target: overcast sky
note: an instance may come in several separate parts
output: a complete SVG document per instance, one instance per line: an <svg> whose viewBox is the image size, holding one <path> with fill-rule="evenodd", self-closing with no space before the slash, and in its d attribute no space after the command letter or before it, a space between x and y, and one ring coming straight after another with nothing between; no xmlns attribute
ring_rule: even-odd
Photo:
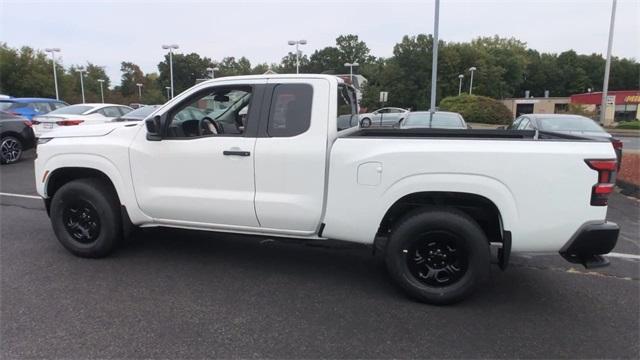
<svg viewBox="0 0 640 360"><path fill-rule="evenodd" d="M406 34L433 33L434 1L315 1L309 0L287 1L143 1L139 0L119 1L32 1L0 0L0 40L13 47L26 45L41 49L48 47L61 47L64 65L83 64L87 61L104 66L113 83L119 83L121 61L131 61L141 66L144 72L157 71L157 64L163 57L162 43L179 43L179 52L193 52L218 60L226 56L247 56L254 64L260 62L278 62L292 48L287 45L288 39L306 39L309 43L301 49L306 53L333 44L339 34L356 34L366 42L375 56L391 56L394 45ZM477 0L441 0L440 38L445 41L468 41L479 36L512 36L526 42L529 47L546 52L560 52L573 48L579 53L605 53L612 0ZM640 58L640 0L619 0L618 4L613 51L614 56Z"/></svg>

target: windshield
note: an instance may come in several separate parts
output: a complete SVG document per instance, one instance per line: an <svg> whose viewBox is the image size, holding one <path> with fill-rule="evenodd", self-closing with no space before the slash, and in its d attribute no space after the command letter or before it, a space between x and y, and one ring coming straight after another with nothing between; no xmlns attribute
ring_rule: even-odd
<svg viewBox="0 0 640 360"><path fill-rule="evenodd" d="M450 113L443 113L435 112L431 124L431 128L465 128L462 118L458 114ZM429 127L430 117L430 113L426 112L422 112L418 113L410 113L403 122L404 127Z"/></svg>
<svg viewBox="0 0 640 360"><path fill-rule="evenodd" d="M540 129L547 131L574 131L597 132L604 132L604 130L594 121L588 118L581 116L563 116L561 117L546 117L538 118L540 123Z"/></svg>
<svg viewBox="0 0 640 360"><path fill-rule="evenodd" d="M121 117L127 119L132 119L141 120L143 119L149 115L159 107L159 105L153 105L151 106L144 106L135 110L132 111L125 114L125 115Z"/></svg>
<svg viewBox="0 0 640 360"><path fill-rule="evenodd" d="M3 111L11 109L14 104L13 102L0 102L0 111Z"/></svg>
<svg viewBox="0 0 640 360"><path fill-rule="evenodd" d="M87 111L91 110L92 108L91 106L83 105L73 105L69 106L66 106L59 109L54 110L48 113L49 114L68 114L77 115L85 113Z"/></svg>

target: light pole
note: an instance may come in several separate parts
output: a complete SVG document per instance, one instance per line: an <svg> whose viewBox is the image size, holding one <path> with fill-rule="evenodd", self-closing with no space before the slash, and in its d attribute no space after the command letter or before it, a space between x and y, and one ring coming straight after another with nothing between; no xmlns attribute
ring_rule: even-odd
<svg viewBox="0 0 640 360"><path fill-rule="evenodd" d="M458 76L459 80L459 91L458 96L462 95L461 94L462 85L462 81L464 77L463 73Z"/></svg>
<svg viewBox="0 0 640 360"><path fill-rule="evenodd" d="M82 102L85 103L85 98L83 82L84 73L87 71L83 68L81 67L75 70L80 74L81 93L82 95Z"/></svg>
<svg viewBox="0 0 640 360"><path fill-rule="evenodd" d="M360 65L356 62L352 62L354 63L345 63L344 66L350 68L350 78L351 84L353 87L353 67L357 67Z"/></svg>
<svg viewBox="0 0 640 360"><path fill-rule="evenodd" d="M178 49L180 47L176 44L172 44L170 45L162 45L162 48L166 50L168 49L169 51L170 72L170 80L171 98L173 98L174 94L174 86L173 73L172 58L172 54L174 49Z"/></svg>
<svg viewBox="0 0 640 360"><path fill-rule="evenodd" d="M170 94L171 87L165 87L165 88L167 92L167 98L168 100L171 99Z"/></svg>
<svg viewBox="0 0 640 360"><path fill-rule="evenodd" d="M140 102L141 100L141 92L143 85L142 83L136 83L136 86L138 87L139 97Z"/></svg>
<svg viewBox="0 0 640 360"><path fill-rule="evenodd" d="M610 23L608 45L607 52L607 56L605 64L605 69L603 85L602 98L600 116L600 123L605 126L606 105L606 101L608 89L609 78L611 57L613 39L615 19L617 0L613 0L611 16Z"/></svg>
<svg viewBox="0 0 640 360"><path fill-rule="evenodd" d="M477 68L472 66L472 67L469 68L469 71L471 72L470 83L470 87L469 92L470 96L472 94L473 80L474 71L478 70L477 69Z"/></svg>
<svg viewBox="0 0 640 360"><path fill-rule="evenodd" d="M299 45L306 45L308 41L304 40L290 40L289 42L288 40L288 45L292 45L291 46L295 45L296 47L296 74L299 74L299 66L300 62L299 60L300 54Z"/></svg>
<svg viewBox="0 0 640 360"><path fill-rule="evenodd" d="M60 48L46 48L45 50L46 52L50 52L52 57L53 69L54 82L55 86L56 100L59 100L59 95L57 79L56 67L55 56L55 52L61 52Z"/></svg>
<svg viewBox="0 0 640 360"><path fill-rule="evenodd" d="M436 110L436 95L438 55L438 46L439 40L438 36L439 30L439 10L440 0L436 0L435 3L434 26L433 43L432 66L431 92L430 107L430 118L429 127L431 127L434 114Z"/></svg>
<svg viewBox="0 0 640 360"><path fill-rule="evenodd" d="M103 84L106 81L103 79L99 79L97 80L100 84L101 96L102 103L104 103L104 99Z"/></svg>
<svg viewBox="0 0 640 360"><path fill-rule="evenodd" d="M214 79L215 77L215 71L219 71L219 68L217 67L208 67L206 70L211 73L211 79Z"/></svg>

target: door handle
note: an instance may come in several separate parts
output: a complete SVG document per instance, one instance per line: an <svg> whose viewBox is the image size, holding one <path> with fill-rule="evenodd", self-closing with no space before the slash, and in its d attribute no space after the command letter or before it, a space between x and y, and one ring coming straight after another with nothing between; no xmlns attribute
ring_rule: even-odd
<svg viewBox="0 0 640 360"><path fill-rule="evenodd" d="M248 151L244 151L228 150L224 150L223 153L223 155L228 156L242 156L246 157L250 156L250 152Z"/></svg>

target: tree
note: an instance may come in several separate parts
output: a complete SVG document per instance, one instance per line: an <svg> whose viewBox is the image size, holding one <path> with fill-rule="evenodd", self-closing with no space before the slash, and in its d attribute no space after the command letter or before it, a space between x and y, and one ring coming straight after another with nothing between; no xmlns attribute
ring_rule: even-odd
<svg viewBox="0 0 640 360"><path fill-rule="evenodd" d="M131 62L121 62L121 69L122 74L121 79L121 83L119 89L122 96L127 97L137 93L137 83L142 83L144 79L144 75L142 71L139 66Z"/></svg>
<svg viewBox="0 0 640 360"><path fill-rule="evenodd" d="M212 59L205 57L201 57L197 53L183 54L177 54L173 53L173 66L174 94L176 95L194 85L197 79L209 78L207 68L213 65ZM158 63L159 76L158 80L161 88L171 86L169 62L169 54L165 54L165 61Z"/></svg>
<svg viewBox="0 0 640 360"><path fill-rule="evenodd" d="M512 119L512 113L504 104L492 98L481 96L463 94L460 96L448 97L443 99L440 104L440 109L446 111L450 111L459 113L464 117L467 122L497 124L508 124Z"/></svg>

